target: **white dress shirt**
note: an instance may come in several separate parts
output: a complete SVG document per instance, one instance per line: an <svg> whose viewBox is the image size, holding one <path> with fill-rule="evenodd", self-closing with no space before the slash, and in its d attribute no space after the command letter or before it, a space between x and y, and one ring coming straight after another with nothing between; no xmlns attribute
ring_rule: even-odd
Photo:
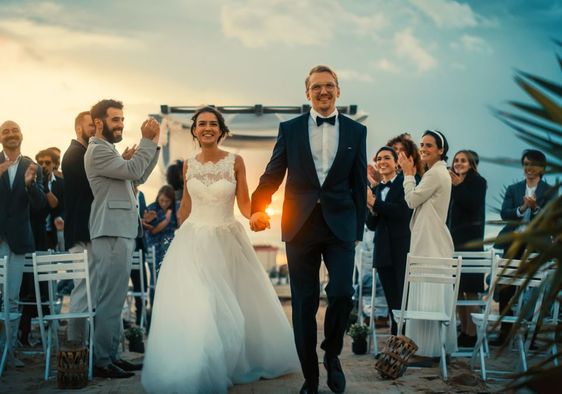
<svg viewBox="0 0 562 394"><path fill-rule="evenodd" d="M317 126L316 119L320 115L312 108L310 111L310 115L308 123L309 129L309 138L311 151L320 185L323 184L332 165L337 152L339 141L339 127L338 112L336 108L328 117L336 116L336 122L334 126L325 121L321 126Z"/></svg>
<svg viewBox="0 0 562 394"><path fill-rule="evenodd" d="M21 153L16 160L8 167L8 171L10 187L11 189L13 186L13 184L17 170L21 157ZM3 152L5 159L5 160L9 160L7 155Z"/></svg>
<svg viewBox="0 0 562 394"><path fill-rule="evenodd" d="M389 186L384 188L381 192L381 199L384 203L386 200L386 198L388 193L390 189L390 184ZM396 179L397 175L395 175L392 179L387 182L392 183Z"/></svg>

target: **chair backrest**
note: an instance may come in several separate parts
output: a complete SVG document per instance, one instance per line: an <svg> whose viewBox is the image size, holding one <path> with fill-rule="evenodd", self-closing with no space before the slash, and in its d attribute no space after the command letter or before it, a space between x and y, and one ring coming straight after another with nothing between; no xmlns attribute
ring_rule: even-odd
<svg viewBox="0 0 562 394"><path fill-rule="evenodd" d="M2 290L2 309L5 313L9 311L9 299L7 290L8 276L8 256L0 257L0 286Z"/></svg>
<svg viewBox="0 0 562 394"><path fill-rule="evenodd" d="M407 300L411 283L424 283L447 284L452 285L452 299L457 300L458 296L460 276L463 261L462 257L453 258L427 257L415 256L408 254L402 302L402 309L405 310ZM456 302L453 302L450 311L445 311L452 317L455 313Z"/></svg>
<svg viewBox="0 0 562 394"><path fill-rule="evenodd" d="M495 278L493 279L489 294L493 294L497 287L501 285L508 286L524 287L520 292L517 300L515 304L515 316L520 316L523 308L523 298L525 294L525 290L529 288L541 288L548 274L548 270L540 270L529 276L525 273L518 270L522 260L500 258L496 258ZM544 294L544 287L536 296L533 313L532 322L536 322ZM484 322L483 327L487 327L489 316L492 311L492 307L493 297L490 296L487 301L483 318Z"/></svg>
<svg viewBox="0 0 562 394"><path fill-rule="evenodd" d="M49 283L48 290L50 313L54 313L55 299L55 290L56 286L52 286L59 280L76 279L84 279L86 282L86 289L89 312L91 313L92 305L87 251L80 253L72 253L50 254L39 255L38 253L32 253L33 262L34 280L39 317L43 318L42 308L39 306L41 302L41 297L39 285L42 281Z"/></svg>
<svg viewBox="0 0 562 394"><path fill-rule="evenodd" d="M24 256L24 267L23 272L26 273L32 273L34 272L33 267L33 253L26 253ZM44 251L35 251L34 253L39 256L48 255L53 253L53 251L49 249L50 250Z"/></svg>
<svg viewBox="0 0 562 394"><path fill-rule="evenodd" d="M132 257L131 271L135 270L139 271L139 275L140 281L141 292L145 291L144 287L145 263L144 265L143 255L143 251L139 249L134 251Z"/></svg>
<svg viewBox="0 0 562 394"><path fill-rule="evenodd" d="M490 249L486 251L455 251L453 257L462 257L462 264L461 275L464 273L472 273L493 274L495 266L496 255L493 249Z"/></svg>

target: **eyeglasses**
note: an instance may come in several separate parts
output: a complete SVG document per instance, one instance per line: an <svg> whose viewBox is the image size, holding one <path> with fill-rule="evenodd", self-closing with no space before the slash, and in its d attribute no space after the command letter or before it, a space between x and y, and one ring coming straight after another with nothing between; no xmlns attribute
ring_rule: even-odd
<svg viewBox="0 0 562 394"><path fill-rule="evenodd" d="M309 87L310 90L314 92L320 92L323 87L326 91L331 92L335 90L337 86L333 83L328 83L324 84L314 84Z"/></svg>

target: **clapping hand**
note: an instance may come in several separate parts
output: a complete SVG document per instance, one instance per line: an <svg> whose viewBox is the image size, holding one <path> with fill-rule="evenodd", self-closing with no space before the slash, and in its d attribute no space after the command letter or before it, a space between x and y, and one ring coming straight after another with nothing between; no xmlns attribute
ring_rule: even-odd
<svg viewBox="0 0 562 394"><path fill-rule="evenodd" d="M28 167L25 173L24 177L24 181L26 186L30 186L36 179L38 167L38 165L31 163Z"/></svg>
<svg viewBox="0 0 562 394"><path fill-rule="evenodd" d="M54 221L55 228L59 231L65 230L64 229L64 220L60 217L56 217Z"/></svg>
<svg viewBox="0 0 562 394"><path fill-rule="evenodd" d="M152 118L148 118L150 119L145 120L141 126L141 133L143 138L149 139L156 143L158 143L160 132L160 126L158 122Z"/></svg>
<svg viewBox="0 0 562 394"><path fill-rule="evenodd" d="M265 230L266 228L270 228L270 217L264 212L256 212L250 216L250 226L251 230L257 232Z"/></svg>
<svg viewBox="0 0 562 394"><path fill-rule="evenodd" d="M451 169L449 169L449 173L451 177L452 183L455 187L464 181L464 177L460 175L458 175Z"/></svg>
<svg viewBox="0 0 562 394"><path fill-rule="evenodd" d="M415 169L413 158L408 156L403 152L400 152L398 156L398 163L400 166L404 175L407 176L414 176L416 173L416 167Z"/></svg>
<svg viewBox="0 0 562 394"><path fill-rule="evenodd" d="M537 208L536 198L533 196L526 196L522 199L524 200L524 205L525 205L533 211L535 211Z"/></svg>
<svg viewBox="0 0 562 394"><path fill-rule="evenodd" d="M126 147L122 154L122 158L125 160L130 160L134 154L137 150L137 146L135 143L132 148Z"/></svg>
<svg viewBox="0 0 562 394"><path fill-rule="evenodd" d="M165 219L168 223L171 219L172 215L172 210L170 209L169 208L166 212L165 217Z"/></svg>
<svg viewBox="0 0 562 394"><path fill-rule="evenodd" d="M380 173L377 170L372 164L368 164L367 169L367 174L368 180L371 186L373 187L375 186L381 181L382 177Z"/></svg>

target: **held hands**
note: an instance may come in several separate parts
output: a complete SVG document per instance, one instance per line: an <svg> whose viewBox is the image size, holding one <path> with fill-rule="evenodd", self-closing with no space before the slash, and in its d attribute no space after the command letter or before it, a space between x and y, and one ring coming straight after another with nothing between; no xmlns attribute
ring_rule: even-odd
<svg viewBox="0 0 562 394"><path fill-rule="evenodd" d="M147 223L147 224L151 222L155 219L157 215L155 211L149 210L151 211L146 211L143 216L143 221Z"/></svg>
<svg viewBox="0 0 562 394"><path fill-rule="evenodd" d="M31 163L28 167L25 173L24 177L24 181L26 186L30 186L36 179L38 167L38 165Z"/></svg>
<svg viewBox="0 0 562 394"><path fill-rule="evenodd" d="M133 156L134 154L138 149L136 144L130 148L127 146L125 150L124 150L122 154L122 158L125 160L130 160Z"/></svg>
<svg viewBox="0 0 562 394"><path fill-rule="evenodd" d="M145 120L141 126L141 133L143 138L149 139L156 143L158 143L160 132L160 125L156 120L152 118L147 118L149 119Z"/></svg>
<svg viewBox="0 0 562 394"><path fill-rule="evenodd" d="M407 176L414 176L416 173L416 169L414 165L414 162L412 157L408 157L404 152L400 152L398 156L398 163L400 166L404 175Z"/></svg>
<svg viewBox="0 0 562 394"><path fill-rule="evenodd" d="M464 177L460 175L457 175L453 170L449 169L449 173L451 177L452 183L455 187L456 186L460 184L464 181Z"/></svg>
<svg viewBox="0 0 562 394"><path fill-rule="evenodd" d="M270 217L264 212L256 212L250 216L250 227L252 231L258 232L270 228Z"/></svg>

